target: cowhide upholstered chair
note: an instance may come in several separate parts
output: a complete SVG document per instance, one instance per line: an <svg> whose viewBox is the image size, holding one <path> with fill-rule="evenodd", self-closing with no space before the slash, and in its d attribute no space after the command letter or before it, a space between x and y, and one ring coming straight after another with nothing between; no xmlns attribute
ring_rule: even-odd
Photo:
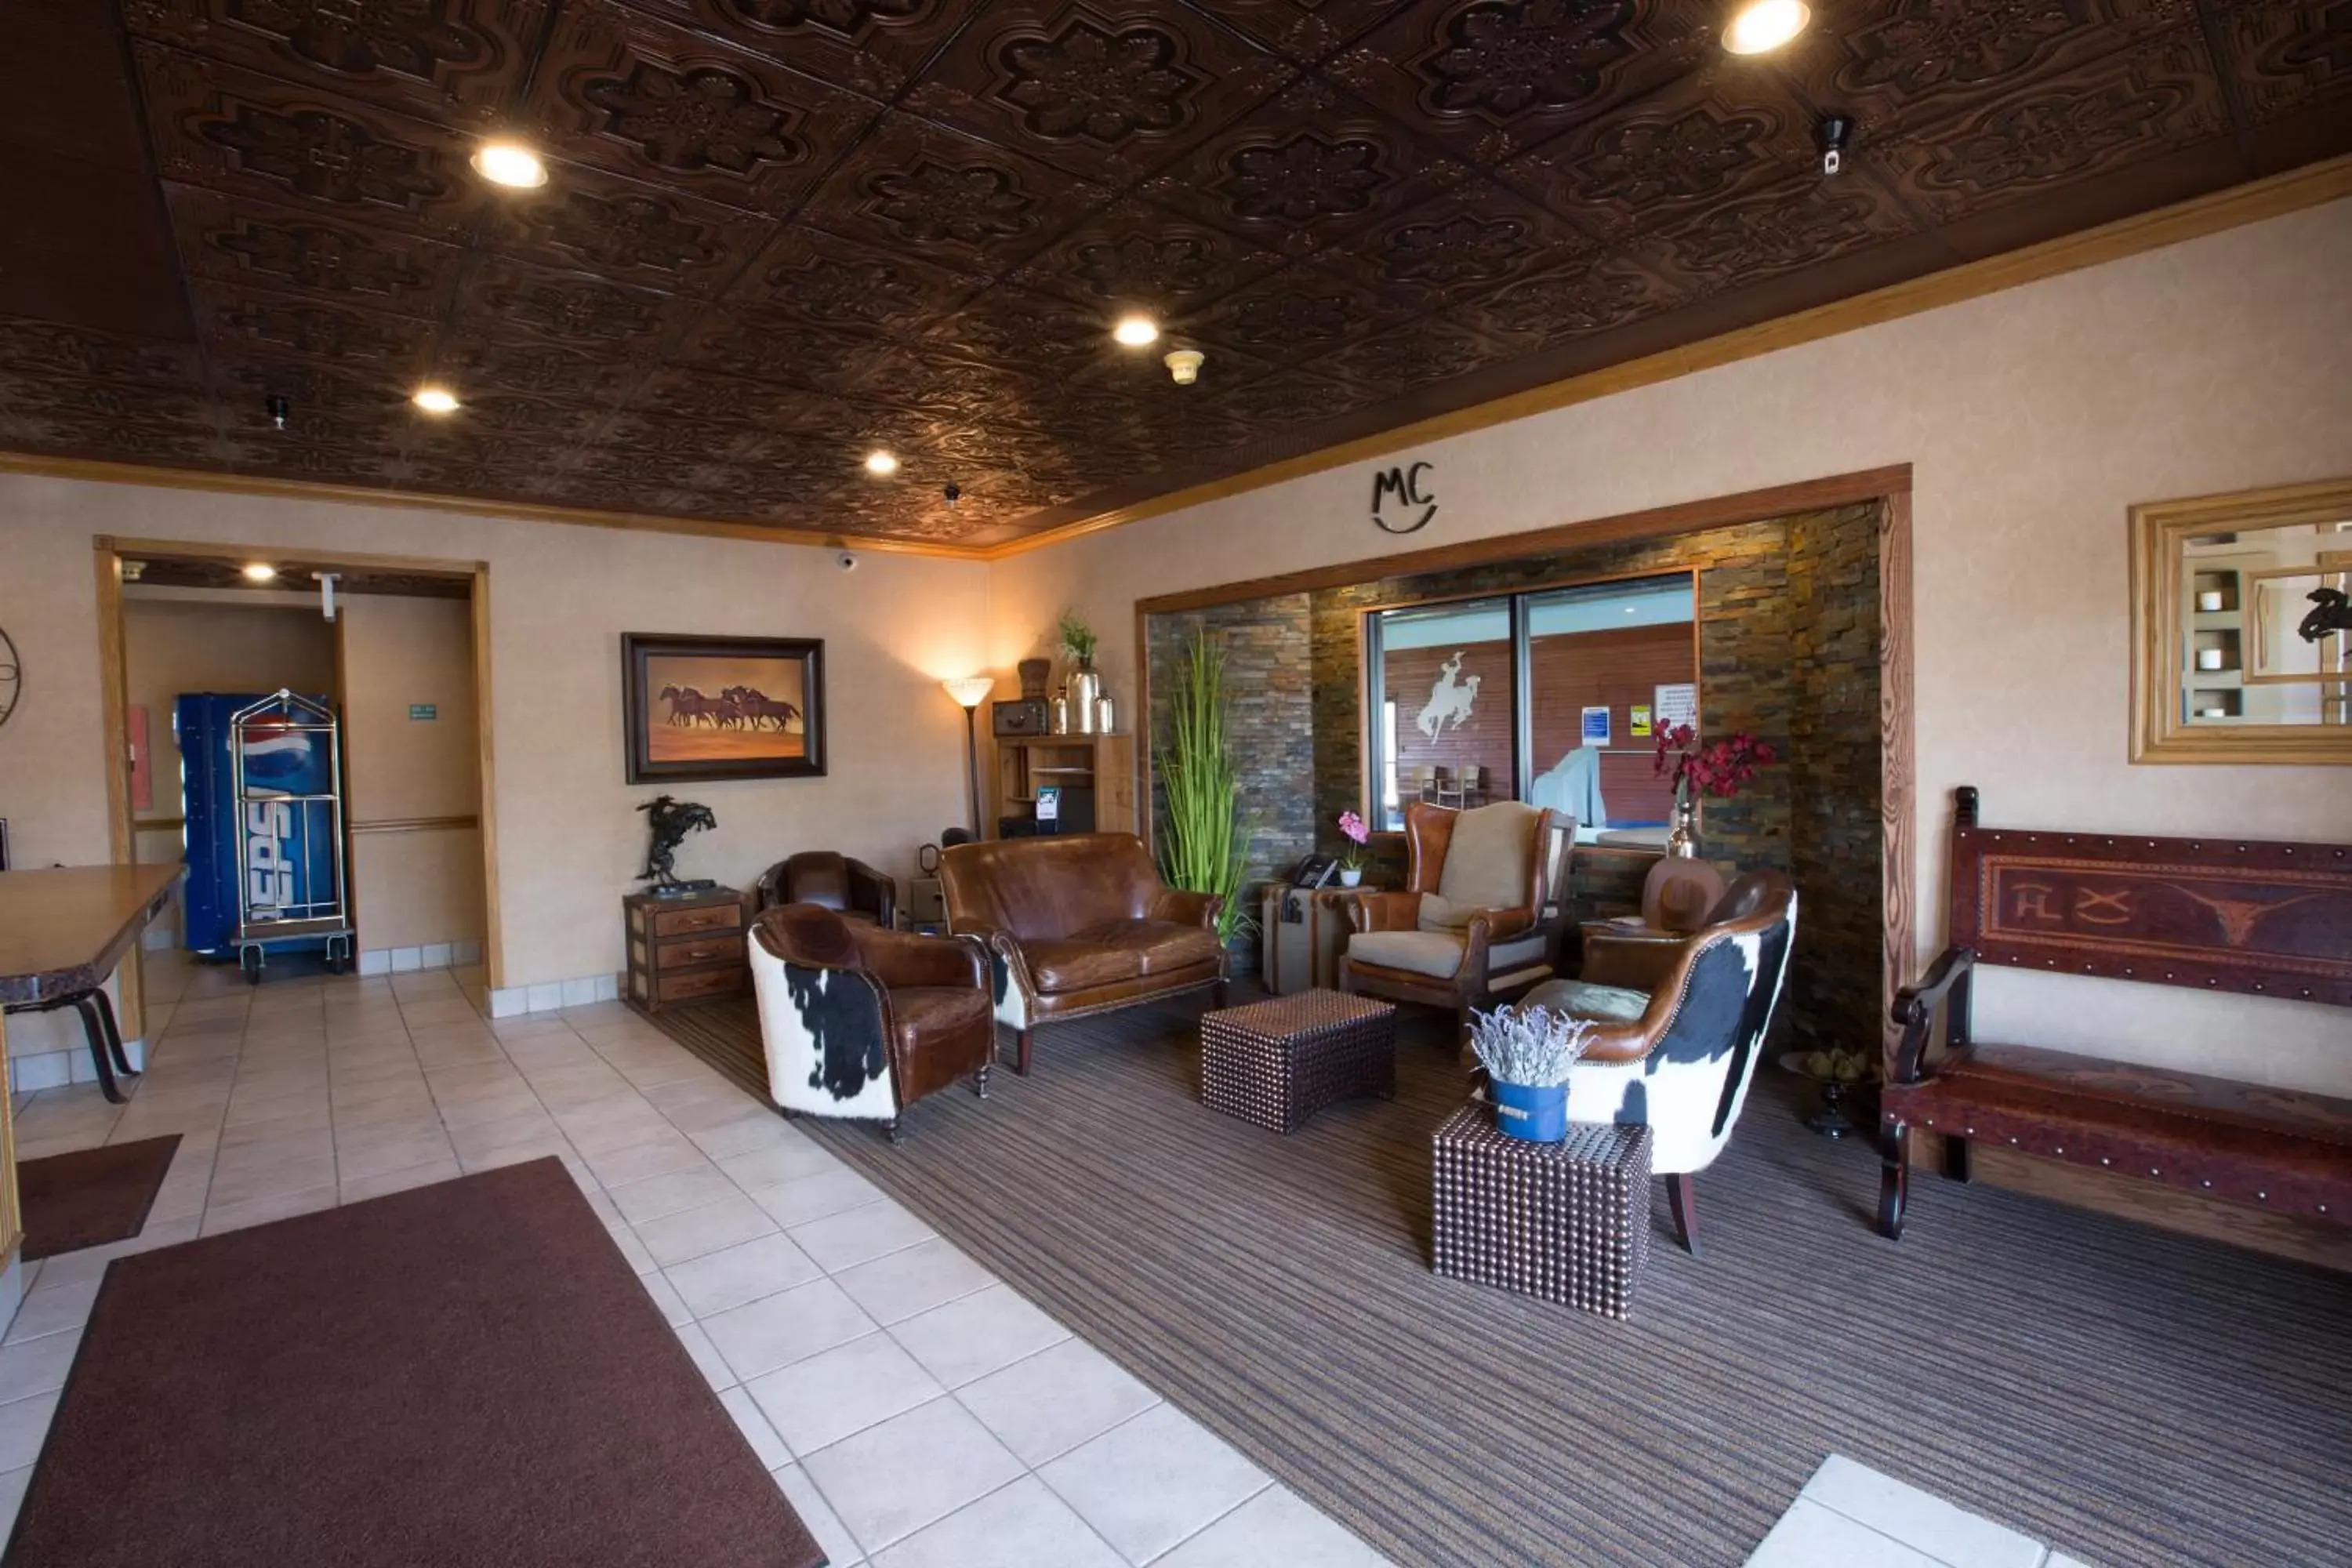
<svg viewBox="0 0 2352 1568"><path fill-rule="evenodd" d="M1652 1173L1665 1180L1680 1241L1696 1253L1696 1219L1691 1180L1720 1154L1739 1115L1780 999L1797 925L1797 895L1786 873L1759 870L1735 881L1701 930L1676 942L1601 941L1588 944L1585 973L1580 980L1547 982L1527 994L1521 1006L1544 1005L1595 1023L1584 1058L1571 1069L1567 1104L1570 1120L1649 1125L1653 1131Z"/></svg>
<svg viewBox="0 0 2352 1568"><path fill-rule="evenodd" d="M864 862L834 851L800 852L771 867L755 884L760 910L796 903L813 903L888 928L895 926L896 880Z"/></svg>
<svg viewBox="0 0 2352 1568"><path fill-rule="evenodd" d="M986 961L978 942L896 932L814 904L801 903L767 910L755 921L750 952L772 1100L788 1112L877 1121L894 1142L908 1106L964 1077L984 1100L996 1037Z"/></svg>
<svg viewBox="0 0 2352 1568"><path fill-rule="evenodd" d="M1463 1014L1517 994L1554 975L1553 956L1565 923L1567 857L1575 819L1518 802L1498 802L1465 811L1413 801L1404 808L1409 870L1405 890L1364 892L1345 899L1352 931L1340 963L1342 991L1447 1007Z"/></svg>

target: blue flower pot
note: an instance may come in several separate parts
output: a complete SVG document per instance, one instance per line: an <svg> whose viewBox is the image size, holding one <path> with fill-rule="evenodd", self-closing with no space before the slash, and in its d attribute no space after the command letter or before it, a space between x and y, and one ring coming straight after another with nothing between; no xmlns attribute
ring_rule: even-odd
<svg viewBox="0 0 2352 1568"><path fill-rule="evenodd" d="M1509 1136L1530 1142L1548 1143L1560 1142L1566 1135L1567 1085L1563 1084L1545 1086L1519 1085L1495 1080L1490 1083L1498 1130Z"/></svg>

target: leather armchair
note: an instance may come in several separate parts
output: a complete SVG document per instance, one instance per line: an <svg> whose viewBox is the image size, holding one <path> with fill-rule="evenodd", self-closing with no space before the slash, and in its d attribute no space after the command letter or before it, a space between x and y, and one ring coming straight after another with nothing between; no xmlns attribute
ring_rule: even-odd
<svg viewBox="0 0 2352 1568"><path fill-rule="evenodd" d="M1520 1005L1549 1007L1594 1023L1584 1058L1570 1070L1568 1100L1570 1120L1649 1125L1653 1131L1652 1172L1665 1180L1684 1247L1695 1251L1696 1219L1690 1178L1711 1163L1728 1141L1775 1016L1797 928L1797 894L1785 872L1748 873L1733 884L1699 931L1675 942L1607 942L1588 952L1584 979L1549 982L1527 994Z"/></svg>
<svg viewBox="0 0 2352 1568"><path fill-rule="evenodd" d="M963 844L943 849L940 870L950 931L984 941L991 955L997 1019L1017 1030L1015 1071L1028 1073L1035 1028L1044 1022L1098 1015L1203 987L1213 987L1215 1005L1223 1005L1226 991L1225 952L1214 931L1222 898L1167 888L1140 840L1131 834L1052 835Z"/></svg>
<svg viewBox="0 0 2352 1568"><path fill-rule="evenodd" d="M861 861L832 851L806 851L790 857L771 867L756 882L758 908L762 910L793 903L809 903L869 921L886 929L895 926L896 880Z"/></svg>
<svg viewBox="0 0 2352 1568"><path fill-rule="evenodd" d="M894 1142L906 1107L964 1077L983 1100L996 1041L985 956L977 942L898 933L811 903L769 909L755 921L750 952L772 1098L785 1111L878 1121Z"/></svg>
<svg viewBox="0 0 2352 1568"><path fill-rule="evenodd" d="M1575 820L1517 802L1497 802L1464 812L1417 801L1405 806L1408 871L1406 889L1360 893L1345 899L1352 932L1339 965L1342 991L1448 1007L1465 1015L1551 978L1554 954L1565 922L1567 858Z"/></svg>

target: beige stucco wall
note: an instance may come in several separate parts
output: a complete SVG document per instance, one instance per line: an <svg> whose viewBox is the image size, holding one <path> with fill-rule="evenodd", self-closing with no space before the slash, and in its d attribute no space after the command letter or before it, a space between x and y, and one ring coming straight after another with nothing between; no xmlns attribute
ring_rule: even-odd
<svg viewBox="0 0 2352 1568"><path fill-rule="evenodd" d="M2128 627L2126 509L2135 501L2352 475L2352 203L2339 203L1680 379L1400 452L1433 461L1442 512L1409 545L1428 547L1908 461L1915 469L1916 694L1924 945L1939 941L1949 790L1973 782L1990 822L2352 839L2352 773L2343 769L2132 767L2127 762ZM1116 695L1133 711L1133 602L1144 596L1382 554L1401 545L1367 521L1374 463L1290 481L1001 563L992 578L992 662L1001 669L1047 646L1057 610L1075 603L1094 619ZM2352 1026L2339 1009L2032 975L1993 973L1979 990L1979 1031L2352 1094ZM1213 355L1198 392L1217 395Z"/></svg>
<svg viewBox="0 0 2352 1568"><path fill-rule="evenodd" d="M641 863L644 821L632 808L658 791L623 784L619 637L625 630L822 637L827 642L830 773L825 779L697 784L674 792L712 806L719 828L688 840L680 870L742 883L793 849L831 846L905 875L919 845L963 817L962 717L936 682L982 667L986 646L987 567L975 563L873 553L846 574L821 550L433 512L0 475L0 620L20 648L27 683L17 713L0 731L0 815L9 818L19 865L104 860L108 856L92 536L242 542L258 547L487 561L490 566L496 816L506 985L546 983L618 971L622 962L618 901Z"/></svg>

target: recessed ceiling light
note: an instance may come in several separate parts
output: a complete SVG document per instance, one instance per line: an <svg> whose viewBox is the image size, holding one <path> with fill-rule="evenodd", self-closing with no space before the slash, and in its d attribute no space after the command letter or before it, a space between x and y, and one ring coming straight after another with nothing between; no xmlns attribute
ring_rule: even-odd
<svg viewBox="0 0 2352 1568"><path fill-rule="evenodd" d="M1805 28L1810 20L1810 8L1801 0L1754 0L1735 13L1724 35L1725 47L1735 55L1753 55L1768 52L1785 45Z"/></svg>
<svg viewBox="0 0 2352 1568"><path fill-rule="evenodd" d="M414 395L413 401L419 409L436 416L446 416L457 410L461 404L457 396L446 388L436 385L420 387Z"/></svg>
<svg viewBox="0 0 2352 1568"><path fill-rule="evenodd" d="M877 449L868 454L864 460L866 471L877 476L887 476L896 472L900 465L898 460L891 452Z"/></svg>
<svg viewBox="0 0 2352 1568"><path fill-rule="evenodd" d="M494 184L513 188L530 189L544 185L549 175L542 159L528 146L513 141L492 141L482 143L472 155L471 162L477 172Z"/></svg>
<svg viewBox="0 0 2352 1568"><path fill-rule="evenodd" d="M261 563L253 563L244 566L242 574L248 582L264 583L274 581L278 575L277 569L272 565Z"/></svg>
<svg viewBox="0 0 2352 1568"><path fill-rule="evenodd" d="M1160 334L1156 323L1148 317L1140 315L1129 315L1119 320L1114 329L1114 338L1121 344L1131 347L1148 346L1156 341Z"/></svg>

